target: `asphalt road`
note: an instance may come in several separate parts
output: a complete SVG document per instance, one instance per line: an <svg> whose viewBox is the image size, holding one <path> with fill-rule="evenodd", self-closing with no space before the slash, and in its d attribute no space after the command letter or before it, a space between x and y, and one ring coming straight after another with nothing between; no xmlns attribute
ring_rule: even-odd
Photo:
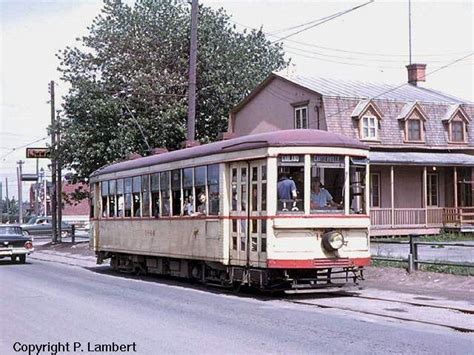
<svg viewBox="0 0 474 355"><path fill-rule="evenodd" d="M28 352L15 352L12 347L43 344L70 343L70 355L74 341L82 346L83 354L92 353L87 350L88 342L92 348L97 344L136 344L136 354L177 353L235 353L239 354L268 353L335 353L348 352L358 354L376 353L465 354L472 352L474 344L472 335L431 326L351 315L343 312L290 303L275 299L232 295L215 290L195 288L188 284L151 277L138 279L110 273L107 267L87 269L30 259L24 266L0 261L0 307L2 311L0 326L0 354L23 354Z"/></svg>

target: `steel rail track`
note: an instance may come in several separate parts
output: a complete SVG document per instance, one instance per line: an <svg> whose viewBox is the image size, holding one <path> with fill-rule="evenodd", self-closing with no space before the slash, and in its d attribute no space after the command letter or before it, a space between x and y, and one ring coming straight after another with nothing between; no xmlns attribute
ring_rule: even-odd
<svg viewBox="0 0 474 355"><path fill-rule="evenodd" d="M350 307L340 306L333 306L316 304L308 302L303 300L299 300L283 299L285 301L290 303L299 304L325 309L335 309L353 312L363 314L377 316L390 319L394 319L402 321L417 323L448 328L455 331L465 333L474 333L474 329L467 328L454 326L446 324L427 321L413 319L399 316L391 315L375 312L354 309ZM403 304L412 304L409 302L381 299L373 297L361 297L364 298L383 301L395 302ZM426 305L421 305L417 303L413 303L414 306L430 307L432 306ZM449 310L464 311L460 309L448 308ZM437 307L432 307L433 308L442 308L442 306ZM471 314L470 310L466 313Z"/></svg>

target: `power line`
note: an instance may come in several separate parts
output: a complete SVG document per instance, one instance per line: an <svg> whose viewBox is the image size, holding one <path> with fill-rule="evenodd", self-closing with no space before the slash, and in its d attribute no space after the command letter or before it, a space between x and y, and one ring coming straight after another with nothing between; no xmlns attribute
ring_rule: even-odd
<svg viewBox="0 0 474 355"><path fill-rule="evenodd" d="M1 156L0 155L0 159L1 159L4 161L6 157L19 149L25 148L26 147L30 145L47 139L49 137L45 137L41 138L26 144L18 147L13 148L7 153Z"/></svg>
<svg viewBox="0 0 474 355"><path fill-rule="evenodd" d="M311 26L304 28L293 33L287 35L271 42L272 43L280 42L288 38L308 30L316 27L348 13L370 4L374 2L376 0L372 0L368 2L354 7L349 9L342 12L337 13L333 15L329 16L324 20L311 25Z"/></svg>
<svg viewBox="0 0 474 355"><path fill-rule="evenodd" d="M296 40L290 39L286 39L285 42L289 42L300 45L314 48L343 53L346 53L364 56L394 57L398 57L405 58L407 54L381 53L350 50L331 47L323 46ZM433 53L425 53L416 55L419 57L441 57L463 55L467 53L465 50L461 52L457 51L455 52ZM254 30L259 30L258 28L246 25L238 22L234 20L230 19L229 21L237 25L247 29ZM269 32L263 31L261 32L270 37L278 37ZM360 60L364 60L363 58Z"/></svg>

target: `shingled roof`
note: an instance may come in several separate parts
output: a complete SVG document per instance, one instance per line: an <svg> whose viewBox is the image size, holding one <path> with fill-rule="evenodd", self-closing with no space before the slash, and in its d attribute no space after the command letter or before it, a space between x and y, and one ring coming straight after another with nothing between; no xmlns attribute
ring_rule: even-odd
<svg viewBox="0 0 474 355"><path fill-rule="evenodd" d="M297 76L287 76L275 73L273 75L325 96L344 97L348 98L369 99L377 98L382 100L407 101L417 101L429 103L448 103L467 104L471 102L453 96L430 89L409 84L392 84L382 83L362 82L350 80L328 79L319 77Z"/></svg>

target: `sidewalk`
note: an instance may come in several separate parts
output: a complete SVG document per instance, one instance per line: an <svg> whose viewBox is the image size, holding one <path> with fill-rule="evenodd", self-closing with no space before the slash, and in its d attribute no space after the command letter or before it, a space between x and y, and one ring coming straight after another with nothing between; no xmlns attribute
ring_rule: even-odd
<svg viewBox="0 0 474 355"><path fill-rule="evenodd" d="M418 272L410 274L401 268L383 267L367 267L364 272L365 280L361 282L362 288L413 294L419 295L440 297L451 300L467 301L473 304L474 296L474 277L453 275L449 274L429 272ZM35 246L35 252L29 256L32 259L66 264L81 267L93 267L97 266L95 256L93 251L89 249L89 244L85 242L73 244L67 241L60 244L52 245L49 243L42 245Z"/></svg>

